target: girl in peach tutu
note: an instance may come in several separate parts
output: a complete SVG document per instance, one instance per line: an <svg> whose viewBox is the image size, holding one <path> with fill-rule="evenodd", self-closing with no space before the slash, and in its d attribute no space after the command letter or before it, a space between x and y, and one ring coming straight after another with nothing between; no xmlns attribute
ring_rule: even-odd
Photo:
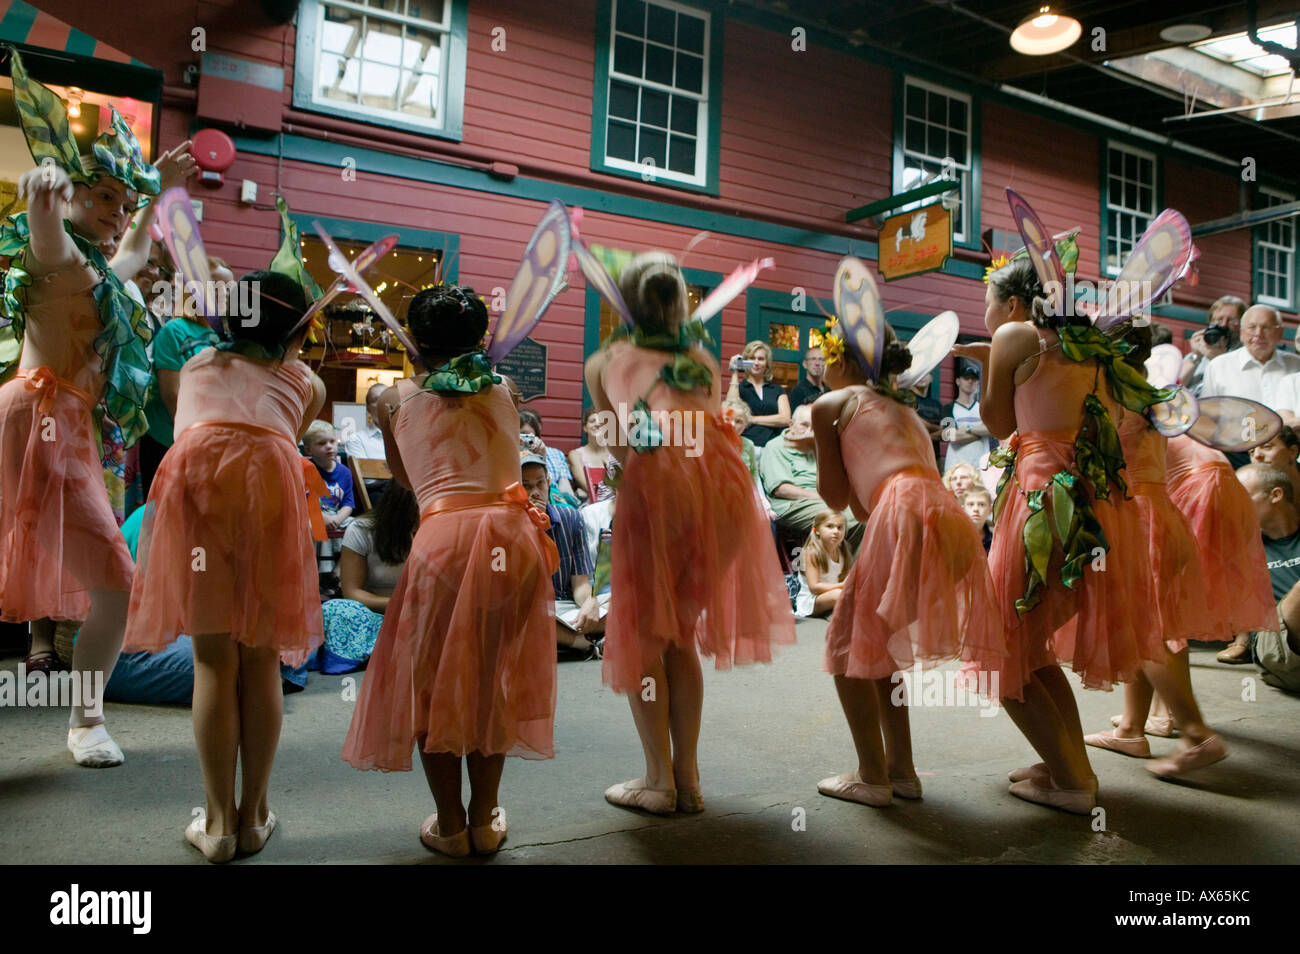
<svg viewBox="0 0 1300 954"><path fill-rule="evenodd" d="M560 561L546 532L548 518L530 507L521 483L517 411L503 378L493 375L481 344L489 322L485 305L470 289L443 284L416 294L406 319L428 375L401 381L380 397L379 419L394 479L415 491L422 517L401 577L391 596L343 750L343 758L357 768L409 772L416 744L438 810L421 825L420 840L431 849L453 857L495 852L506 837L506 817L497 800L506 755L535 759L552 758L556 675L552 574ZM462 758L471 782L468 812L462 801Z"/></svg>
<svg viewBox="0 0 1300 954"><path fill-rule="evenodd" d="M993 342L958 346L955 351L982 362L988 387L980 411L992 435L1002 439L1018 431L1007 451L996 452L994 462L1008 467L999 487L989 565L1009 634L1009 655L999 678L1004 707L1044 762L1011 773L1010 793L1027 800L1087 815L1095 805L1096 779L1088 761L1076 701L1057 658L1068 660L1087 688L1109 688L1114 682L1133 680L1146 662L1165 662L1163 636L1147 619L1153 589L1146 565L1148 542L1136 506L1124 500L1123 464L1113 423L1122 413L1102 363L1112 356L1113 344L1084 317L1051 318L1033 262L1021 256L988 277L985 321ZM1071 628L1058 640L1055 634L1069 623Z"/></svg>
<svg viewBox="0 0 1300 954"><path fill-rule="evenodd" d="M844 318L857 312L853 305L847 309L836 294L839 320L824 335L825 379L832 389L812 406L818 463L818 493L835 512L849 506L865 527L862 544L828 626L825 668L831 673L857 750L857 770L822 780L817 787L822 794L874 806L890 805L893 796L921 798L921 784L913 765L908 706L890 704L896 674L917 664L962 658L969 668L993 672L1000 667L1006 637L980 538L953 493L942 483L927 428L913 409L914 397L893 387L894 375L909 369L913 356L886 325L875 346L883 349L877 369L858 343L863 339ZM866 309L880 315L873 282L863 265L857 276L868 289Z"/></svg>
<svg viewBox="0 0 1300 954"><path fill-rule="evenodd" d="M163 460L152 485L140 536L138 570L131 595L125 645L133 651L158 652L184 632L192 638L195 665L194 730L206 796L206 814L191 821L185 839L214 863L261 850L278 822L268 805L269 780L281 728L282 698L279 662L300 666L322 641L322 619L297 440L325 402L325 386L297 356L309 328L293 332L308 305L303 288L287 276L263 270L242 277L239 301L255 302L256 318L227 316L223 341L190 359L181 370L175 419L177 439ZM242 766L241 793L236 803L236 762Z"/></svg>
<svg viewBox="0 0 1300 954"><path fill-rule="evenodd" d="M1186 640L1231 640L1237 631L1268 629L1277 620L1265 556L1253 505L1222 454L1183 435L1168 441L1141 416L1130 412L1120 421L1119 432L1127 464L1127 478L1149 536L1149 564L1157 590L1149 615L1164 635L1168 652L1166 666L1148 665L1125 689L1125 706L1114 730L1085 736L1085 744L1140 758L1152 757L1145 733L1155 690L1159 692L1178 725L1185 744L1175 755L1148 763L1149 770L1162 777L1175 777L1226 758L1227 747L1205 724L1192 690ZM1130 349L1124 360L1140 371L1150 353L1150 329L1134 327L1129 334ZM1214 599L1206 599L1208 580L1215 580Z"/></svg>
<svg viewBox="0 0 1300 954"><path fill-rule="evenodd" d="M160 170L144 162L135 136L114 110L111 127L94 140L93 155L79 156L60 97L28 77L17 53L10 48L16 107L32 153L40 165L20 177L17 190L29 209L5 221L0 231L0 254L9 257L0 334L0 379L17 364L16 375L0 388L0 604L5 621L83 620L72 663L91 696L89 703L72 705L67 745L78 765L100 767L121 764L124 756L105 728L100 689L108 681L120 651L133 566L107 494L101 462L100 416L106 408L130 445L145 429L144 407L152 378L145 346L151 335L144 308L129 296L99 246L122 232L135 212L139 195L160 192Z"/></svg>
<svg viewBox="0 0 1300 954"><path fill-rule="evenodd" d="M607 622L602 678L617 692L627 692L647 764L644 776L612 786L604 794L610 803L660 814L703 811L697 753L703 694L700 654L714 657L716 669L771 659L771 644L794 642L794 618L766 521L755 501L751 477L740 457L735 432L720 420L719 368L707 347L703 322L688 320L687 289L676 260L661 251L639 255L622 271L618 286L635 328L623 327L586 363L586 381L597 409L618 415L620 436L611 449L623 467L612 549L614 599Z"/></svg>

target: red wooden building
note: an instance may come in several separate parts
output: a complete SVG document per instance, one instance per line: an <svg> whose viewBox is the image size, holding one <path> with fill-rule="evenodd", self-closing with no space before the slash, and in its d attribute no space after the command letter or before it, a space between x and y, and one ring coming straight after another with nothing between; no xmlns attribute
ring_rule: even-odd
<svg viewBox="0 0 1300 954"><path fill-rule="evenodd" d="M978 81L913 45L891 53L834 24L831 8L882 5L809 3L820 14L803 19L765 4L623 0L309 0L261 3L206 0L182 5L74 0L0 1L0 37L34 48L60 50L63 60L33 58L32 73L47 82L79 85L150 104L154 153L208 126L231 133L239 153L217 189L192 184L209 249L241 270L265 266L280 239L271 193L283 193L303 226L318 218L333 235L362 242L396 230L400 237L391 295L429 279L433 261L486 297L506 285L547 200L585 208L584 237L613 248L682 250L700 230L712 233L687 258L688 279L705 291L738 262L769 255L778 263L715 320L724 357L755 337L771 341L791 375L829 292L835 263L845 252L876 260L876 222L846 220L849 211L905 191L951 156L960 182L954 253L942 270L881 285L891 319L905 337L932 313L954 308L968 336L983 337L984 235L1007 251L1012 225L1002 190L1010 185L1033 202L1050 229L1083 226L1079 277L1097 279L1104 249L1121 256L1157 210L1174 206L1195 225L1297 197L1293 167L1261 162L1246 181L1238 143L1226 136L1215 150L1113 118L1117 103L1099 100L1086 109L1006 83ZM1200 238L1200 280L1156 310L1181 336L1205 321L1206 306L1224 293L1274 303L1292 319L1298 306L1295 219ZM532 403L558 446L578 442L582 363L602 334L599 302L576 273L533 337L548 346L545 396ZM335 400L353 401L355 372L335 361L327 376ZM257 184L254 201L240 201L244 180ZM942 396L951 397L950 367L944 365ZM317 249L305 238L309 266Z"/></svg>

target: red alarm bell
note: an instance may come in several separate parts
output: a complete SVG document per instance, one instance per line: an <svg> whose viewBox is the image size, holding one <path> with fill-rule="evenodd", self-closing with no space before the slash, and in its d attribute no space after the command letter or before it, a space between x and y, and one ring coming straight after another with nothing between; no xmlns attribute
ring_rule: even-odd
<svg viewBox="0 0 1300 954"><path fill-rule="evenodd" d="M232 165L236 156L236 148L230 137L218 129L206 128L194 134L190 151L201 171L199 179L204 186L218 189L223 183L222 173Z"/></svg>

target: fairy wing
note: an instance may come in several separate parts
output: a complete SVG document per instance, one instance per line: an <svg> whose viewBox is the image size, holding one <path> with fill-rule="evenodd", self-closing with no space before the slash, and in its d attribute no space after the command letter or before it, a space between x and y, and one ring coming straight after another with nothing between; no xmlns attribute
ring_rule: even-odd
<svg viewBox="0 0 1300 954"><path fill-rule="evenodd" d="M1104 331L1143 312L1152 302L1160 298L1186 271L1195 254L1190 227L1185 218L1175 210L1166 209L1156 217L1136 245L1115 281L1109 288L1105 299L1094 322L1095 327Z"/></svg>
<svg viewBox="0 0 1300 954"><path fill-rule="evenodd" d="M1187 432L1189 436L1201 443L1226 453L1244 452L1268 442L1280 432L1284 422L1277 413L1256 401L1236 396L1204 397L1198 401L1200 414Z"/></svg>
<svg viewBox="0 0 1300 954"><path fill-rule="evenodd" d="M1013 219L1042 286L1057 315L1064 314L1065 271L1052 236L1027 201L1012 189L1007 188L1006 193Z"/></svg>
<svg viewBox="0 0 1300 954"><path fill-rule="evenodd" d="M706 321L719 312L754 282L762 270L774 267L775 263L772 257L758 259L738 267L706 297L698 305L691 317L697 320Z"/></svg>
<svg viewBox="0 0 1300 954"><path fill-rule="evenodd" d="M960 319L954 311L945 311L931 319L907 344L913 358L909 368L897 376L895 384L901 390L911 387L928 376L947 355L955 344L960 330Z"/></svg>
<svg viewBox="0 0 1300 954"><path fill-rule="evenodd" d="M164 242L170 253L177 270L181 273L186 293L192 293L197 288L202 293L194 296L200 317L207 319L210 325L219 330L221 317L217 315L209 264L189 195L183 187L173 187L161 196L158 203L157 218Z"/></svg>
<svg viewBox="0 0 1300 954"><path fill-rule="evenodd" d="M1176 384L1183 359L1181 351L1171 343L1153 346L1150 356L1145 363L1147 380L1154 386L1158 388L1172 387Z"/></svg>
<svg viewBox="0 0 1300 954"><path fill-rule="evenodd" d="M579 266L591 287L597 291L621 318L625 325L631 327L634 323L630 312L612 276L581 240L574 240L573 249Z"/></svg>
<svg viewBox="0 0 1300 954"><path fill-rule="evenodd" d="M413 341L387 307L338 248L318 221L312 225L327 248L330 267L361 295L407 351L413 361L420 362L420 355Z"/></svg>
<svg viewBox="0 0 1300 954"><path fill-rule="evenodd" d="M291 333L290 337L304 327L340 294L346 291L359 292L359 289L352 285L346 276L340 273L325 292L308 308ZM350 264L352 269L359 275L363 274L372 266L386 255L397 243L399 235L393 234L381 238L359 253Z"/></svg>
<svg viewBox="0 0 1300 954"><path fill-rule="evenodd" d="M837 315L846 344L852 348L860 364L873 381L879 379L885 340L885 319L874 280L867 265L856 257L846 256L839 264L835 275L833 296Z"/></svg>
<svg viewBox="0 0 1300 954"><path fill-rule="evenodd" d="M494 364L506 356L536 325L549 305L564 286L571 242L568 212L558 200L549 204L528 243L509 290L505 310L496 325L488 351L489 361Z"/></svg>
<svg viewBox="0 0 1300 954"><path fill-rule="evenodd" d="M1200 404L1190 390L1178 386L1175 390L1175 396L1169 400L1148 407L1145 413L1154 428L1165 437L1175 437L1187 432L1193 427L1198 418Z"/></svg>

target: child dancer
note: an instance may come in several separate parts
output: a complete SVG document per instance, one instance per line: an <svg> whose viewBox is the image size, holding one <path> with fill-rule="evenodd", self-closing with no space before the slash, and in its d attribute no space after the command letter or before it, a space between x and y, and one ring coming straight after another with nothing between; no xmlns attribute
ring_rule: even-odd
<svg viewBox="0 0 1300 954"><path fill-rule="evenodd" d="M278 822L268 806L269 779L281 728L282 696L279 662L300 666L322 641L322 621L297 439L324 404L325 386L297 357L307 330L291 333L308 306L303 288L285 275L263 271L244 276L238 301L256 302L256 323L228 316L225 340L189 360L181 371L175 420L178 437L156 472L141 533L139 569L132 591L126 641L129 649L158 652L183 633L191 636L195 661L194 730L206 796L206 816L195 818L185 832L186 840L214 863L261 850ZM236 762L243 766L240 799L235 799Z"/></svg>
<svg viewBox="0 0 1300 954"><path fill-rule="evenodd" d="M697 753L703 690L699 653L715 657L716 668L770 659L770 644L794 642L794 620L768 527L754 499L753 483L737 450L734 431L719 419L719 367L703 343L709 339L701 321L688 321L687 289L676 260L662 252L640 254L622 272L618 286L637 327L618 330L586 364L586 382L599 411L619 409L620 439L611 450L624 466L612 550L613 590L617 595L607 619L603 678L616 692L627 692L645 756L645 776L609 787L604 796L611 803L659 814L702 811Z"/></svg>
<svg viewBox="0 0 1300 954"><path fill-rule="evenodd" d="M981 542L953 493L942 484L928 431L905 394L893 389L893 375L908 369L912 355L888 328L877 382L870 379L865 358L844 344L857 338L849 329L832 328L824 338L825 380L832 390L813 404L813 424L817 445L819 495L836 511L849 506L865 524L864 537L827 631L826 669L832 674L859 758L857 770L822 780L817 787L822 794L875 806L890 805L893 796L921 798L921 785L914 769L907 706L890 704L894 674L915 664L962 657L970 667L992 672L1000 667L1005 637Z"/></svg>
<svg viewBox="0 0 1300 954"><path fill-rule="evenodd" d="M0 388L0 603L5 621L85 620L74 650L73 667L94 698L88 705L73 704L67 743L78 765L100 767L121 764L124 755L105 729L99 686L106 684L120 652L133 566L106 493L95 410L102 401L131 444L144 429L144 407L151 377L145 347L149 331L144 309L129 296L97 246L125 229L141 193L158 194L160 172L144 162L132 131L113 110L111 128L96 138L92 156L79 157L60 98L28 77L18 56L10 47L15 97L24 132L39 166L21 176L17 194L28 201L28 212L11 217L0 230L0 254L13 256L5 281L5 327L0 329L0 376L17 363L17 375Z"/></svg>
<svg viewBox="0 0 1300 954"><path fill-rule="evenodd" d="M989 564L1009 633L1009 654L999 682L1005 708L1044 762L1011 773L1011 793L1027 800L1087 815L1095 805L1096 781L1087 758L1077 706L1057 658L1068 658L1088 688L1103 688L1135 677L1144 662L1166 659L1161 633L1146 622L1152 586L1145 564L1148 542L1135 507L1123 500L1122 462L1113 423L1121 407L1111 391L1102 365L1112 346L1084 317L1052 318L1043 312L1043 290L1030 259L1018 258L989 275L985 319L993 343L958 346L956 351L985 364L987 389L980 411L993 436L1004 438L1017 431L1008 452L994 457L1008 467L999 490ZM1055 633L1071 622L1067 647L1053 651Z"/></svg>
<svg viewBox="0 0 1300 954"><path fill-rule="evenodd" d="M799 573L800 589L796 599L796 616L805 618L830 614L842 594L844 584L853 561L853 555L844 544L846 525L843 515L835 511L823 510L814 517L813 525L802 551L802 567Z"/></svg>
<svg viewBox="0 0 1300 954"><path fill-rule="evenodd" d="M343 758L359 770L410 771L412 745L418 743L426 777L438 809L421 826L420 839L428 848L453 857L495 852L506 837L506 821L497 799L506 754L533 759L552 758L556 675L552 574L559 566L558 552L544 532L550 521L530 507L521 483L517 411L503 380L493 375L480 345L489 324L485 305L470 289L441 284L415 295L407 319L423 364L434 369L420 381L406 378L380 396L379 418L394 479L416 492L422 519L401 576L391 596L343 751ZM467 814L461 798L463 757L467 763L471 789Z"/></svg>

